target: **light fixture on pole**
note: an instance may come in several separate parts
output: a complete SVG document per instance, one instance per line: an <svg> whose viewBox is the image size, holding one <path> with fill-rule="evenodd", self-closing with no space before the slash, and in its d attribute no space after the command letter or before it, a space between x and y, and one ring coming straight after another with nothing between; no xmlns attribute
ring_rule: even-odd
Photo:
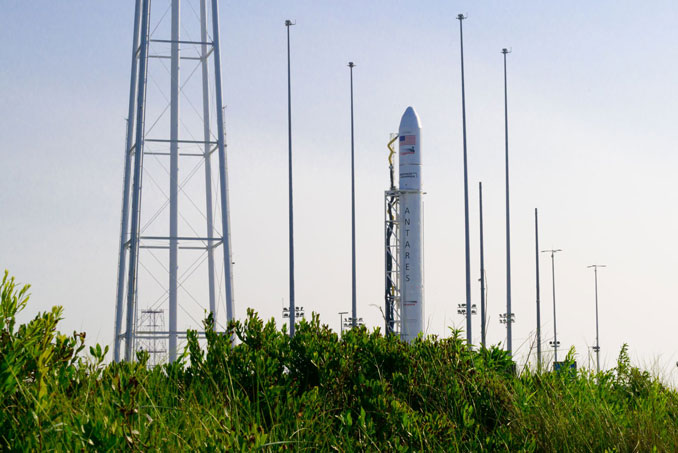
<svg viewBox="0 0 678 453"><path fill-rule="evenodd" d="M501 313L499 316L499 320L501 324L511 324L515 322L515 313L511 313L509 318L508 313Z"/></svg>
<svg viewBox="0 0 678 453"><path fill-rule="evenodd" d="M549 342L550 346L554 348L554 365L557 360L557 354L560 343L557 339L556 307L555 274L555 254L562 251L561 249L553 249L549 250L543 250L542 253L551 253L552 269L552 282L553 304L553 315L554 335L554 340Z"/></svg>
<svg viewBox="0 0 678 453"><path fill-rule="evenodd" d="M560 345L560 341L554 340L550 340L549 343L550 347L554 348L555 355L554 356L554 368L557 361L557 350Z"/></svg>
<svg viewBox="0 0 678 453"><path fill-rule="evenodd" d="M288 311L290 331L290 336L294 336L295 328L295 323L294 319L296 314L295 305L295 290L294 267L294 245L293 222L293 190L292 167L292 151L291 100L290 39L290 26L296 24L290 20L286 20L285 25L287 29L287 65L288 87L288 180L289 234L289 286L290 298Z"/></svg>
<svg viewBox="0 0 678 453"><path fill-rule="evenodd" d="M465 100L464 66L463 43L463 21L468 17L463 14L458 14L457 19L459 20L460 30L461 83L462 91L462 116L463 138L463 161L464 183L464 198L465 220L465 272L466 304L471 305L471 285L470 252L469 210L468 180L467 161L467 142L466 123ZM469 346L472 344L472 324L471 311L466 312L466 326L467 342Z"/></svg>
<svg viewBox="0 0 678 453"><path fill-rule="evenodd" d="M363 326L364 324L363 318L359 318L355 319L352 317L348 317L344 320L343 327L345 328L352 329L350 328Z"/></svg>
<svg viewBox="0 0 678 453"><path fill-rule="evenodd" d="M462 304L458 304L457 313L463 315L467 315L467 311L466 309L467 305L464 303L460 303ZM476 315L477 313L477 309L476 304L472 304L471 306L471 310L470 315Z"/></svg>
<svg viewBox="0 0 678 453"><path fill-rule="evenodd" d="M347 312L340 312L338 313L340 316L340 332L342 337L343 335L344 322L343 318L345 314L346 315L349 313Z"/></svg>
<svg viewBox="0 0 678 453"><path fill-rule="evenodd" d="M282 312L283 319L284 318L294 319L297 318L303 318L305 315L304 307L302 307L296 306L293 314L291 314L290 309L287 307L283 307Z"/></svg>
<svg viewBox="0 0 678 453"><path fill-rule="evenodd" d="M595 292L595 299L596 321L596 344L593 348L596 354L596 358L597 372L600 373L600 365L599 354L600 350L599 337L599 327L598 304L598 281L597 276L598 268L603 268L608 267L605 265L594 264L587 267L588 268L594 268Z"/></svg>

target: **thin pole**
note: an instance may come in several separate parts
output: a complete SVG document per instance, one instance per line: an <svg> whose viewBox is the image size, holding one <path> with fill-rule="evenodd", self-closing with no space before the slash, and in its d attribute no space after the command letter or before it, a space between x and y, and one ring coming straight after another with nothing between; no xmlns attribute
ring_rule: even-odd
<svg viewBox="0 0 678 453"><path fill-rule="evenodd" d="M175 361L177 353L177 301L178 285L177 281L178 263L178 160L179 150L178 146L179 104L179 95L180 47L179 43L180 37L180 0L172 0L171 7L171 62L170 105L170 179L169 196L170 200L169 209L169 296L169 363Z"/></svg>
<svg viewBox="0 0 678 453"><path fill-rule="evenodd" d="M595 281L596 291L596 371L600 374L600 338L598 330L598 268L597 266L593 268L593 272Z"/></svg>
<svg viewBox="0 0 678 453"><path fill-rule="evenodd" d="M557 361L558 344L557 337L557 328L556 315L555 282L555 267L554 252L551 253L552 267L552 277L553 299L553 308L554 330L554 361L558 362Z"/></svg>
<svg viewBox="0 0 678 453"><path fill-rule="evenodd" d="M219 30L218 0L212 0L212 27L215 80L215 105L217 120L217 142L219 161L220 193L222 224L222 240L224 256L224 275L227 321L231 321L234 317L233 276L233 269L230 227L230 206L228 196L228 184L227 161L224 126L221 62Z"/></svg>
<svg viewBox="0 0 678 453"><path fill-rule="evenodd" d="M598 268L594 267L595 292L596 319L596 358L597 370L598 374L600 371L599 348L600 348L599 343L599 339L598 306L598 293L597 272Z"/></svg>
<svg viewBox="0 0 678 453"><path fill-rule="evenodd" d="M597 372L600 373L600 358L599 354L600 350L599 337L599 322L598 299L598 284L597 273L598 267L595 267L595 292L596 314L596 352Z"/></svg>
<svg viewBox="0 0 678 453"><path fill-rule="evenodd" d="M202 91L203 99L203 135L205 143L204 147L205 175L206 226L207 232L208 293L209 301L209 309L214 318L213 328L216 328L216 317L214 256L213 243L214 230L213 223L212 170L211 166L210 137L210 107L209 98L208 59L208 44L206 0L200 0L201 42L202 40L201 51Z"/></svg>
<svg viewBox="0 0 678 453"><path fill-rule="evenodd" d="M357 323L357 305L356 282L356 226L355 217L355 178L354 155L354 113L353 90L353 67L355 66L353 62L349 62L348 65L350 69L350 96L351 118L351 196L352 218L352 327L356 327Z"/></svg>
<svg viewBox="0 0 678 453"><path fill-rule="evenodd" d="M459 20L460 28L461 70L462 100L463 145L464 186L465 218L465 269L466 273L465 277L466 289L466 320L467 342L470 347L472 343L471 292L470 246L469 215L468 181L467 162L467 143L466 124L465 101L464 67L463 46L463 21L466 17L462 14L458 14L457 19Z"/></svg>
<svg viewBox="0 0 678 453"><path fill-rule="evenodd" d="M542 251L542 252L551 254L552 268L552 285L553 307L553 315L554 337L552 344L554 351L554 363L558 361L557 357L558 347L557 333L556 310L556 300L555 277L555 253L563 251L560 249L554 249L552 250L546 250Z"/></svg>
<svg viewBox="0 0 678 453"><path fill-rule="evenodd" d="M607 265L592 265L587 268L594 268L595 292L595 299L596 321L596 347L595 345L596 358L597 372L600 373L600 365L599 354L600 350L599 337L599 316L598 307L598 283L597 274L598 268L603 268Z"/></svg>
<svg viewBox="0 0 678 453"><path fill-rule="evenodd" d="M484 256L484 242L483 219L483 210L482 187L482 182L479 182L479 195L480 225L480 275L481 297L481 345L486 348L486 311L485 288L485 279Z"/></svg>
<svg viewBox="0 0 678 453"><path fill-rule="evenodd" d="M135 102L137 86L137 78L138 64L137 53L139 45L141 6L141 0L136 0L135 7L132 60L130 82L130 91L128 107L128 115L126 125L125 160L122 205L120 237L118 275L117 281L114 349L114 358L115 362L120 362L120 350L124 294L125 290L125 271L127 252L127 237L129 233L129 195L130 191L131 153L135 108Z"/></svg>
<svg viewBox="0 0 678 453"><path fill-rule="evenodd" d="M535 233L536 267L536 306L537 326L536 330L537 334L537 364L539 370L542 364L541 357L541 325L540 302L540 293L539 260L539 247L538 224L538 209L535 207Z"/></svg>
<svg viewBox="0 0 678 453"><path fill-rule="evenodd" d="M291 89L290 56L290 26L295 25L292 21L286 19L285 24L287 28L287 55L288 95L288 177L289 185L288 192L289 200L288 204L289 208L289 281L290 301L289 306L290 314L289 318L290 328L290 336L294 336L295 330L295 301L294 258L293 211L293 189L292 166L292 148Z"/></svg>
<svg viewBox="0 0 678 453"><path fill-rule="evenodd" d="M137 271L139 244L139 207L140 203L143 160L145 107L147 57L148 45L148 22L150 10L149 0L143 0L140 34L139 59L139 64L135 121L134 164L130 234L129 260L127 286L126 330L125 339L125 361L133 360L135 324Z"/></svg>
<svg viewBox="0 0 678 453"><path fill-rule="evenodd" d="M509 157L508 134L508 118L507 95L507 79L506 56L510 51L506 48L502 49L504 65L504 95L505 117L505 174L506 196L506 262L507 314L507 352L512 355L512 321L511 296L511 269L510 246L510 216L509 193Z"/></svg>

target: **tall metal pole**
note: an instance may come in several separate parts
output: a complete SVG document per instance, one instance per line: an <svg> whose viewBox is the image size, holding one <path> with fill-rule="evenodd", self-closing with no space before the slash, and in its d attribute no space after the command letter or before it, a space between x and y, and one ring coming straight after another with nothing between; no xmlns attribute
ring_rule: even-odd
<svg viewBox="0 0 678 453"><path fill-rule="evenodd" d="M563 251L560 249L554 249L550 250L545 250L542 252L551 254L552 268L552 284L553 306L553 315L554 337L552 344L554 351L554 363L558 361L557 357L558 347L557 333L556 310L556 301L555 278L555 253Z"/></svg>
<svg viewBox="0 0 678 453"><path fill-rule="evenodd" d="M555 281L555 261L554 257L556 253L552 251L551 255L552 267L552 280L553 302L553 308L554 330L554 361L558 362L557 361L558 342L557 337L557 327L556 314Z"/></svg>
<svg viewBox="0 0 678 453"><path fill-rule="evenodd" d="M483 219L482 182L479 182L479 201L480 219L479 217L480 225L480 275L481 297L481 344L484 348L486 345L486 311L485 288L485 279L484 256L484 242Z"/></svg>
<svg viewBox="0 0 678 453"><path fill-rule="evenodd" d="M146 78L148 47L150 0L143 0L141 16L139 55L139 64L135 122L134 163L130 233L129 260L127 284L126 330L125 339L125 361L133 361L133 350L135 326L137 269L139 245L139 208L141 196L142 169L143 161L144 133L146 82Z"/></svg>
<svg viewBox="0 0 678 453"><path fill-rule="evenodd" d="M357 323L357 306L356 283L356 242L355 199L355 178L354 155L354 114L353 91L353 67L355 66L353 62L349 62L348 66L350 69L350 96L351 118L351 196L352 218L352 327L356 327Z"/></svg>
<svg viewBox="0 0 678 453"><path fill-rule="evenodd" d="M203 148L205 164L205 189L207 238L208 292L210 313L216 318L215 286L214 281L215 272L214 267L214 241L212 185L212 181L210 133L210 117L208 55L209 57L207 26L207 19L206 0L200 0L201 42L201 61L202 83L203 107L203 135L205 143ZM216 326L216 320L212 327Z"/></svg>
<svg viewBox="0 0 678 453"><path fill-rule="evenodd" d="M135 102L137 86L138 58L141 11L141 0L136 0L134 21L132 58L130 82L130 93L128 106L127 129L125 147L125 162L123 188L122 207L117 285L114 339L114 358L115 362L120 362L120 351L124 293L125 293L125 272L127 253L127 237L129 233L129 208L130 178L132 158L131 152L135 119Z"/></svg>
<svg viewBox="0 0 678 453"><path fill-rule="evenodd" d="M465 226L465 269L466 273L465 277L466 289L466 320L467 342L470 347L472 345L471 288L470 250L469 212L468 182L467 161L467 142L466 125L465 102L464 67L463 42L463 20L467 18L462 13L457 16L460 26L461 72L462 98L463 145L464 186Z"/></svg>
<svg viewBox="0 0 678 453"><path fill-rule="evenodd" d="M511 52L507 48L502 49L504 65L504 95L505 117L505 175L506 197L506 270L507 324L507 352L512 355L512 320L511 297L511 269L510 246L510 216L509 193L509 158L508 135L507 79L506 60L507 53Z"/></svg>
<svg viewBox="0 0 678 453"><path fill-rule="evenodd" d="M537 337L537 363L538 369L541 369L542 362L541 355L541 325L540 302L540 283L539 270L540 272L539 263L539 247L538 224L538 211L535 207L535 243L536 265L536 309L537 325L536 329Z"/></svg>
<svg viewBox="0 0 678 453"><path fill-rule="evenodd" d="M587 267L590 268L594 268L595 292L595 299L596 321L596 347L595 345L596 358L597 372L600 373L600 365L599 354L600 350L599 337L599 327L598 304L598 291L597 274L598 268L603 268L607 265L601 265L595 264Z"/></svg>
<svg viewBox="0 0 678 453"><path fill-rule="evenodd" d="M285 24L287 28L287 53L288 97L288 172L289 190L288 194L289 198L289 282L290 300L289 304L290 318L290 336L294 336L295 330L295 303L294 256L293 223L293 190L292 167L292 156L291 95L290 57L290 26L295 25L292 21L286 19Z"/></svg>
<svg viewBox="0 0 678 453"><path fill-rule="evenodd" d="M169 209L169 308L169 363L175 361L177 354L177 301L178 285L177 281L178 263L178 162L179 150L178 146L179 106L180 86L179 82L180 60L180 0L172 0L171 7L171 53L170 66L171 70L170 99L170 177L169 196L170 200Z"/></svg>
<svg viewBox="0 0 678 453"><path fill-rule="evenodd" d="M233 272L230 226L230 205L228 195L228 184L227 161L224 126L220 46L218 0L212 0L212 27L215 80L215 106L217 121L217 142L219 161L220 193L220 198L222 222L222 243L224 255L224 275L227 321L231 321L234 317Z"/></svg>

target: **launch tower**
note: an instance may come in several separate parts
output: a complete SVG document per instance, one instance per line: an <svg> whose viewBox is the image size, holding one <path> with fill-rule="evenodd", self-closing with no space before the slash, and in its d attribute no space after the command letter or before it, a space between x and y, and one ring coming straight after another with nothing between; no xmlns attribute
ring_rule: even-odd
<svg viewBox="0 0 678 453"><path fill-rule="evenodd" d="M215 326L222 327L234 316L226 151L223 115L218 0L174 0L162 1L136 0L135 11L124 173L114 338L114 359L134 360L137 339L166 341L168 360L173 362L188 328L201 331L206 310L215 315ZM138 305L147 306L150 311L167 310L169 330L137 332ZM218 316L221 307L225 307L225 318ZM216 172L212 170L213 159L217 165Z"/></svg>

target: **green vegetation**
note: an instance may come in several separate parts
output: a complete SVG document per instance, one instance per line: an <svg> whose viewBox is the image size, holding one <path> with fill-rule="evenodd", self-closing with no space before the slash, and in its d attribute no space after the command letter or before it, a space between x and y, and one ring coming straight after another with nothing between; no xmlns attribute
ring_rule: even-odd
<svg viewBox="0 0 678 453"><path fill-rule="evenodd" d="M195 333L190 336L185 354L175 364L146 368L147 355L140 353L137 362L104 364L107 348L93 347L84 353L84 334L62 335L56 329L63 310L57 307L18 327L14 316L27 305L28 293L5 274L0 287L0 450L150 450L173 451L179 450L440 451L678 451L678 394L647 373L630 366L626 348L621 351L616 369L596 375L584 370L576 373L539 373L524 371L518 378L511 373L511 360L499 348L470 352L457 332L447 339L430 338L409 344L360 328L347 332L342 340L314 317L311 322L301 322L293 340L271 322L265 323L250 311L245 321L231 324L229 333L239 340L232 347L230 334L208 333L206 349L201 349Z"/></svg>

